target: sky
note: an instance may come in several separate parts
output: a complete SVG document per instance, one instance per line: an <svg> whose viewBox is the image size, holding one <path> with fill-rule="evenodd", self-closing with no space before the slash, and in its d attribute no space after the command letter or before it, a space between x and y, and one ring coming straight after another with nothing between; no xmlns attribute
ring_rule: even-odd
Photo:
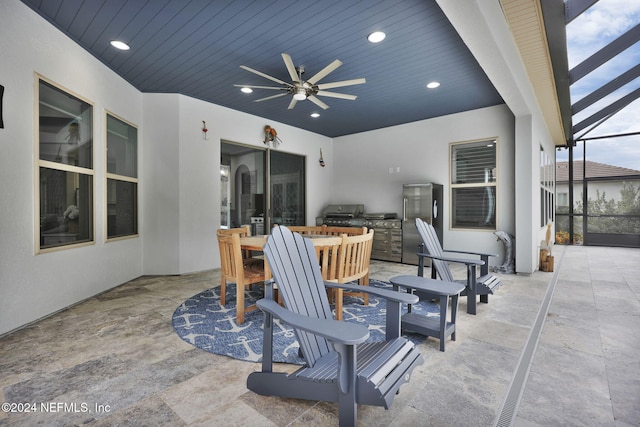
<svg viewBox="0 0 640 427"><path fill-rule="evenodd" d="M567 25L567 43L569 68L571 69L640 22L640 0L599 0L596 4ZM587 143L587 160L640 170L640 135L628 137L591 141ZM640 63L640 41L614 58L570 86L572 104L614 78ZM640 99L635 99L632 103L590 132L585 137L592 137L606 135L614 135L633 132L640 132ZM598 110L640 87L640 77L631 82L573 117L574 125L588 117ZM567 150L560 150L557 157L559 161L566 160ZM583 130L578 136L587 131Z"/></svg>

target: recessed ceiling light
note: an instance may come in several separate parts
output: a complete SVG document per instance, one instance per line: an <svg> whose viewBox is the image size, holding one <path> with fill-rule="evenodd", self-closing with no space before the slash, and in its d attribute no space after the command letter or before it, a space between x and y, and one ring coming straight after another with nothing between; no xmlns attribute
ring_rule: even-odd
<svg viewBox="0 0 640 427"><path fill-rule="evenodd" d="M312 113L309 115L314 118L316 118L320 116L320 114L316 112Z"/></svg>
<svg viewBox="0 0 640 427"><path fill-rule="evenodd" d="M432 81L427 84L426 87L432 89L436 88L440 86L440 83L436 81Z"/></svg>
<svg viewBox="0 0 640 427"><path fill-rule="evenodd" d="M376 31L368 35L368 41L372 43L378 43L384 40L386 36L385 32L380 31Z"/></svg>
<svg viewBox="0 0 640 427"><path fill-rule="evenodd" d="M110 43L112 46L120 50L128 50L131 48L127 44L121 41L117 40L112 40Z"/></svg>
<svg viewBox="0 0 640 427"><path fill-rule="evenodd" d="M241 92L248 94L248 93L252 93L254 91L250 88L246 87L243 87L239 90L241 90Z"/></svg>

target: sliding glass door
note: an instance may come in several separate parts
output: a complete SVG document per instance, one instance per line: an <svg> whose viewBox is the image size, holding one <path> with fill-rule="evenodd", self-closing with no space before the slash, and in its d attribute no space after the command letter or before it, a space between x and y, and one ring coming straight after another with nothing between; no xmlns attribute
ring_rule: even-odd
<svg viewBox="0 0 640 427"><path fill-rule="evenodd" d="M225 228L235 228L247 224L251 225L252 234L267 234L272 224L305 225L305 157L287 153L227 142L222 142L220 174L221 186L220 227Z"/></svg>
<svg viewBox="0 0 640 427"><path fill-rule="evenodd" d="M305 195L304 190L305 186L304 173L304 157L286 153L270 151L270 191L271 223L282 225L305 225Z"/></svg>

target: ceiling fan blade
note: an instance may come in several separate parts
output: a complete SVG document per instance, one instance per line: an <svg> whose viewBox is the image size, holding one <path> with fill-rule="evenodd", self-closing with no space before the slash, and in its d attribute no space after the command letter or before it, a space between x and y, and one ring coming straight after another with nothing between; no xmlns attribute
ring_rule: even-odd
<svg viewBox="0 0 640 427"><path fill-rule="evenodd" d="M292 97L292 99L288 107L288 109L293 109L295 106L297 102L297 100L296 99Z"/></svg>
<svg viewBox="0 0 640 427"><path fill-rule="evenodd" d="M315 95L344 99L350 100L354 100L358 97L354 95L353 95L338 93L323 91L318 91Z"/></svg>
<svg viewBox="0 0 640 427"><path fill-rule="evenodd" d="M360 79L355 79L335 82L331 83L326 83L317 85L320 90L328 89L347 86L367 83L365 78L358 78Z"/></svg>
<svg viewBox="0 0 640 427"><path fill-rule="evenodd" d="M306 98L321 108L325 110L329 108L329 106L320 100L316 97L312 95L311 95Z"/></svg>
<svg viewBox="0 0 640 427"><path fill-rule="evenodd" d="M243 65L241 65L240 68L258 75L265 78L273 81L277 83L289 86L294 86L291 84L283 81L251 68Z"/></svg>
<svg viewBox="0 0 640 427"><path fill-rule="evenodd" d="M283 93L281 94L274 95L267 97L263 98L253 101L255 102L259 102L267 100L272 99L279 97L286 96L287 94L288 93Z"/></svg>
<svg viewBox="0 0 640 427"><path fill-rule="evenodd" d="M343 64L340 60L336 59L309 79L307 80L310 84L314 84L333 71Z"/></svg>
<svg viewBox="0 0 640 427"><path fill-rule="evenodd" d="M300 80L298 76L297 72L291 57L287 53L283 53L281 54L287 69L290 75L291 81L296 82Z"/></svg>
<svg viewBox="0 0 640 427"><path fill-rule="evenodd" d="M283 90L287 90L287 88L279 87L262 86L250 85L245 85L235 84L232 86L241 88L245 87L255 89L264 89Z"/></svg>

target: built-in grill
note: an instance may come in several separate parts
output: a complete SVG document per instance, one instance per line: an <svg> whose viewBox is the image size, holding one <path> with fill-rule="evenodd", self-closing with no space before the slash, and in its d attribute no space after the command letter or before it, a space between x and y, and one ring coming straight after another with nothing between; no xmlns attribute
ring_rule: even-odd
<svg viewBox="0 0 640 427"><path fill-rule="evenodd" d="M398 214L394 213L365 213L364 212L363 217L368 220L377 220L392 219L396 219Z"/></svg>
<svg viewBox="0 0 640 427"><path fill-rule="evenodd" d="M362 227L366 227L374 230L374 234L371 257L373 259L396 262L401 262L402 258L402 221L398 219L396 213L364 213L364 205L328 205L322 212L322 216L316 218L316 225L320 225L325 224L331 226Z"/></svg>
<svg viewBox="0 0 640 427"><path fill-rule="evenodd" d="M324 224L332 226L361 227L365 226L365 218L363 217L364 209L364 205L360 204L330 204L322 212L322 216L316 218L316 225L320 225Z"/></svg>
<svg viewBox="0 0 640 427"><path fill-rule="evenodd" d="M365 224L366 227L374 230L374 237L371 257L374 259L396 262L401 262L402 258L402 222L395 213L367 213L363 215L366 219Z"/></svg>

